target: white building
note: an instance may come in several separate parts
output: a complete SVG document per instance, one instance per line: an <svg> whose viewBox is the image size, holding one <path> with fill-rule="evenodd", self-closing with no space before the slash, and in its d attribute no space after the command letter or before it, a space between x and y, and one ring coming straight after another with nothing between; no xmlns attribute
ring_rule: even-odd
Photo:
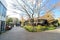
<svg viewBox="0 0 60 40"><path fill-rule="evenodd" d="M6 8L7 6L5 0L0 0L0 32L1 32L5 31L5 25L6 17L6 13L7 9Z"/></svg>

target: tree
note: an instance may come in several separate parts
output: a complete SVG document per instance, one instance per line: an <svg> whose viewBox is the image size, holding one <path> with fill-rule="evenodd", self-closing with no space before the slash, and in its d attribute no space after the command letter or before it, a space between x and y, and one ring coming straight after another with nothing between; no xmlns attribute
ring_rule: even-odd
<svg viewBox="0 0 60 40"><path fill-rule="evenodd" d="M55 9L57 5L56 6L57 2L56 4L52 4L50 10L48 7L48 10L46 5L49 3L50 0L45 0L47 1L41 0L20 0L20 3L18 0L14 0L16 1L13 3L12 2L13 8L14 9L20 10L22 13L26 13L26 14L30 19L35 17L36 14L38 17L39 18L42 10L47 10L44 12L48 12L47 13ZM16 2L16 4L14 3ZM16 11L15 10L15 12L16 12Z"/></svg>
<svg viewBox="0 0 60 40"><path fill-rule="evenodd" d="M46 14L40 17L42 19L46 19L49 23L55 20L54 18L54 14L52 12L46 13L44 13Z"/></svg>
<svg viewBox="0 0 60 40"><path fill-rule="evenodd" d="M12 18L6 18L6 24L10 25L9 24L9 23L14 21L13 20Z"/></svg>
<svg viewBox="0 0 60 40"><path fill-rule="evenodd" d="M58 18L58 21L60 25L60 18Z"/></svg>
<svg viewBox="0 0 60 40"><path fill-rule="evenodd" d="M19 14L20 15L20 13L27 16L24 17L28 16L29 21L32 20L33 22L31 23L34 23L34 18L38 17L36 18L39 19L40 15L43 14L47 13L52 12L53 12L53 10L57 8L57 5L58 7L60 3L58 2L54 4L52 4L48 6L47 3L48 5L51 0L14 0L14 2L12 4L13 8L11 9L19 10L21 12L19 13L18 12L13 10L13 12ZM43 10L43 13L42 12ZM53 14L53 16L54 16L54 15Z"/></svg>

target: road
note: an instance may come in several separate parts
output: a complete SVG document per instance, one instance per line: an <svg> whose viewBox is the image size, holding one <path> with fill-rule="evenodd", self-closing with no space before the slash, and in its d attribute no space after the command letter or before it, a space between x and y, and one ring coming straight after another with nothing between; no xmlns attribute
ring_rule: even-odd
<svg viewBox="0 0 60 40"><path fill-rule="evenodd" d="M60 28L59 28L55 30L46 31L40 32L29 32L24 29L20 27L14 27L14 28L0 35L0 40L60 40Z"/></svg>

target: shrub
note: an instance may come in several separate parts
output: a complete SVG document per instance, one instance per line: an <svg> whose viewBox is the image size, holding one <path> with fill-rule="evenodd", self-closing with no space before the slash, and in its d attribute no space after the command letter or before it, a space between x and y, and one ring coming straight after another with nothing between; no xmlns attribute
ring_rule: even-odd
<svg viewBox="0 0 60 40"><path fill-rule="evenodd" d="M48 27L48 30L54 30L56 28L54 27Z"/></svg>
<svg viewBox="0 0 60 40"><path fill-rule="evenodd" d="M40 26L42 25L34 26L34 27L29 25L28 27L27 24L24 28L30 32L39 32L47 30L55 30L53 29L57 28L52 25L48 26L50 27L46 26Z"/></svg>
<svg viewBox="0 0 60 40"><path fill-rule="evenodd" d="M36 31L38 32L39 31L43 31L41 29L43 28L39 25L35 27Z"/></svg>
<svg viewBox="0 0 60 40"><path fill-rule="evenodd" d="M47 30L47 26L42 26L42 30L45 31L43 30Z"/></svg>
<svg viewBox="0 0 60 40"><path fill-rule="evenodd" d="M32 32L33 28L32 26L25 26L24 28L29 31Z"/></svg>
<svg viewBox="0 0 60 40"><path fill-rule="evenodd" d="M53 30L57 28L52 25L49 25L51 26L47 27L48 30Z"/></svg>
<svg viewBox="0 0 60 40"><path fill-rule="evenodd" d="M37 32L41 31L46 30L46 27L44 26L39 26L41 25L36 26L32 27L34 26L27 26L27 24L24 28L29 31L32 32Z"/></svg>

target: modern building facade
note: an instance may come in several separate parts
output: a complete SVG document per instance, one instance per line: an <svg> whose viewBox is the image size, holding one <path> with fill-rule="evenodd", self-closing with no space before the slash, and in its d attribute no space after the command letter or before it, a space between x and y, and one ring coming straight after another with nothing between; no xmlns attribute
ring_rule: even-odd
<svg viewBox="0 0 60 40"><path fill-rule="evenodd" d="M0 32L4 32L5 31L5 27L6 21L5 23L6 19L6 10L7 12L6 6L6 2L4 0L0 0Z"/></svg>

